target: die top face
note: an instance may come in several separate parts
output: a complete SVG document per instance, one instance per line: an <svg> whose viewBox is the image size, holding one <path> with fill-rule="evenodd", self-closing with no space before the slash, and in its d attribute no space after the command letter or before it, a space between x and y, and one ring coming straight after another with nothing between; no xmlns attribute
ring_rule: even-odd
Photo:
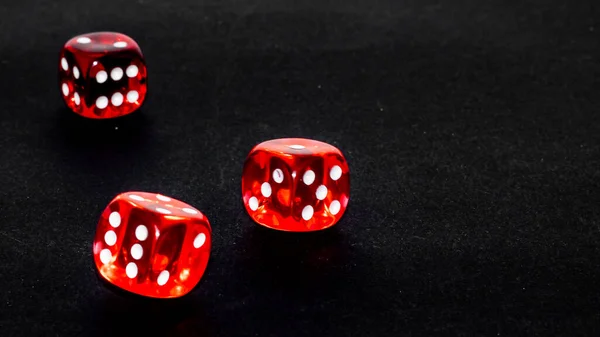
<svg viewBox="0 0 600 337"><path fill-rule="evenodd" d="M97 57L101 54L120 52L130 52L142 56L141 50L137 43L130 37L124 34L116 32L94 32L73 37L65 45L66 48L75 51L79 51L84 53L93 57Z"/></svg>
<svg viewBox="0 0 600 337"><path fill-rule="evenodd" d="M95 32L72 37L62 48L59 59L59 83L63 98L67 106L73 111L85 117L98 119L119 117L136 111L144 101L147 91L147 71L144 58L139 46L133 39L121 33L109 32Z"/></svg>
<svg viewBox="0 0 600 337"><path fill-rule="evenodd" d="M254 221L267 227L285 231L313 231L327 228L337 223L345 211L349 200L350 182L348 165L341 151L332 145L314 140L298 138L287 138L267 141L254 147L245 161L242 180L242 192L245 208Z"/></svg>
<svg viewBox="0 0 600 337"><path fill-rule="evenodd" d="M209 259L211 244L211 229L208 220L200 211L185 203L163 195L143 192L127 192L118 196L111 201L102 214L98 224L93 245L94 261L99 274L108 282L127 291L144 296L158 298L171 298L183 296L194 288L204 273Z"/></svg>
<svg viewBox="0 0 600 337"><path fill-rule="evenodd" d="M202 221L206 220L206 218L200 211L186 203L170 197L159 194L144 192L129 192L118 195L114 200L125 200L133 203L137 206L147 211L167 215L169 219L177 220L178 218L185 219L196 219Z"/></svg>
<svg viewBox="0 0 600 337"><path fill-rule="evenodd" d="M337 155L343 157L341 151L337 148L329 144L319 141L310 139L298 138L281 138L266 141L255 146L251 153L257 151L263 151L277 155L291 164L298 160L304 159L302 158L326 155Z"/></svg>

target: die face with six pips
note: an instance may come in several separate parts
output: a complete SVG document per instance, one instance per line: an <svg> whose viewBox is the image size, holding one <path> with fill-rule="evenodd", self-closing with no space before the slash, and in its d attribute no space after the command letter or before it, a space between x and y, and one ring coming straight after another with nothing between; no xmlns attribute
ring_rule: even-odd
<svg viewBox="0 0 600 337"><path fill-rule="evenodd" d="M131 38L123 34L114 32L96 32L76 36L69 40L61 50L59 58L59 85L63 99L68 108L80 115L87 118L100 119L112 118L127 115L137 110L143 104L147 91L147 71L144 57L138 44Z"/></svg>
<svg viewBox="0 0 600 337"><path fill-rule="evenodd" d="M284 138L266 141L254 147L245 161L242 177L242 196L246 210L253 220L264 226L278 230L302 232L320 230L333 226L344 214L349 200L350 188L349 168L346 160L341 151L332 145L314 140L298 138Z"/></svg>
<svg viewBox="0 0 600 337"><path fill-rule="evenodd" d="M103 212L98 224L93 245L93 254L96 267L101 277L110 283L129 292L148 297L161 298L172 298L184 296L195 287L203 275L208 263L211 246L211 229L208 219L197 209L185 203L160 194L141 192L127 192L119 195L112 200Z"/></svg>

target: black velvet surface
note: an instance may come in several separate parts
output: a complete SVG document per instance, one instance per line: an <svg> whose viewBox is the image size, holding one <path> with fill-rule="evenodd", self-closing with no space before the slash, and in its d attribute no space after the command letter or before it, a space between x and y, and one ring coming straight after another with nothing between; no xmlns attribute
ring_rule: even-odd
<svg viewBox="0 0 600 337"><path fill-rule="evenodd" d="M0 336L438 336L595 336L600 332L600 200L599 55L600 11L593 1L388 0L290 1L229 0L217 1L3 1L0 11ZM214 246L207 271L197 288L185 298L167 301L149 300L117 292L103 284L96 275L90 248L99 214L115 194L130 190L156 191L185 201L201 209L212 222ZM331 143L346 153L352 178L350 207L340 223L330 230L308 234L279 233L259 227L244 212L240 194L240 175L245 156L256 143L278 137L308 137ZM57 81L58 53L63 43L74 35L101 30L121 31L139 41L149 68L149 96L139 113L114 121L85 121L64 108Z"/></svg>

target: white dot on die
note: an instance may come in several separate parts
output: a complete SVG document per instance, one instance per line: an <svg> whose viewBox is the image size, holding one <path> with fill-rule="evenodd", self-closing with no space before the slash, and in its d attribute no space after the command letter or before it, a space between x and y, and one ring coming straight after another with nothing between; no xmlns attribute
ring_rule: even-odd
<svg viewBox="0 0 600 337"><path fill-rule="evenodd" d="M67 71L68 69L68 64L67 60L63 57L62 59L61 57L61 66L64 71Z"/></svg>
<svg viewBox="0 0 600 337"><path fill-rule="evenodd" d="M255 197L251 197L248 202L248 204L249 208L253 211L256 211L258 207L258 199Z"/></svg>
<svg viewBox="0 0 600 337"><path fill-rule="evenodd" d="M97 98L96 103L96 107L100 109L103 109L107 107L108 105L108 98L104 96L101 96Z"/></svg>
<svg viewBox="0 0 600 337"><path fill-rule="evenodd" d="M112 258L112 255L110 250L108 249L103 249L100 253L99 257L102 264L108 264Z"/></svg>
<svg viewBox="0 0 600 337"><path fill-rule="evenodd" d="M163 270L159 275L157 279L157 284L160 286L166 284L169 278L170 274L167 270Z"/></svg>
<svg viewBox="0 0 600 337"><path fill-rule="evenodd" d="M314 213L314 210L312 206L308 205L309 206L305 206L302 211L302 218L307 221L311 219Z"/></svg>
<svg viewBox="0 0 600 337"><path fill-rule="evenodd" d="M275 169L273 172L272 176L274 181L277 183L281 183L282 182L284 178L283 173L281 169Z"/></svg>
<svg viewBox="0 0 600 337"><path fill-rule="evenodd" d="M326 187L327 186L321 185L317 188L316 193L316 195L317 199L322 200L323 200L326 198L328 191Z"/></svg>
<svg viewBox="0 0 600 337"><path fill-rule="evenodd" d="M189 214L196 214L199 212L191 208L182 208L182 211Z"/></svg>
<svg viewBox="0 0 600 337"><path fill-rule="evenodd" d="M126 275L130 278L132 279L136 277L138 273L138 269L137 265L133 262L130 262L126 267Z"/></svg>
<svg viewBox="0 0 600 337"><path fill-rule="evenodd" d="M79 105L80 103L80 97L78 93L76 91L74 94L74 101L76 105Z"/></svg>
<svg viewBox="0 0 600 337"><path fill-rule="evenodd" d="M73 66L73 74L76 80L77 79L78 79L80 75L79 69L75 66L74 68Z"/></svg>
<svg viewBox="0 0 600 337"><path fill-rule="evenodd" d="M164 208L158 207L157 206L156 211L157 211L164 214L171 214L171 211L168 210Z"/></svg>
<svg viewBox="0 0 600 337"><path fill-rule="evenodd" d="M123 48L127 46L127 43L124 41L120 41L113 43L113 46L119 48Z"/></svg>
<svg viewBox="0 0 600 337"><path fill-rule="evenodd" d="M120 106L123 102L123 96L121 93L117 92L113 94L111 98L111 103L115 106Z"/></svg>
<svg viewBox="0 0 600 337"><path fill-rule="evenodd" d="M119 67L113 68L110 74L111 78L115 81L116 81L120 80L123 76L123 70Z"/></svg>
<svg viewBox="0 0 600 337"><path fill-rule="evenodd" d="M104 238L105 242L108 246L112 246L116 243L117 239L116 233L114 231L110 230L106 232Z"/></svg>
<svg viewBox="0 0 600 337"><path fill-rule="evenodd" d="M64 96L68 96L69 92L69 88L67 84L65 83L63 83L62 86L62 91Z"/></svg>
<svg viewBox="0 0 600 337"><path fill-rule="evenodd" d="M336 165L332 167L330 171L330 178L335 181L339 179L341 177L342 173L340 166Z"/></svg>
<svg viewBox="0 0 600 337"><path fill-rule="evenodd" d="M102 83L103 83L107 80L108 76L106 72L107 71L102 70L98 72L95 77L97 82L101 84Z"/></svg>
<svg viewBox="0 0 600 337"><path fill-rule="evenodd" d="M137 243L131 247L131 255L134 259L139 260L143 255L143 249L141 245Z"/></svg>
<svg viewBox="0 0 600 337"><path fill-rule="evenodd" d="M119 213L117 212L112 212L109 216L109 222L112 227L117 228L121 223L121 217Z"/></svg>
<svg viewBox="0 0 600 337"><path fill-rule="evenodd" d="M296 150L305 149L305 146L301 145L289 145L289 148L296 149Z"/></svg>
<svg viewBox="0 0 600 337"><path fill-rule="evenodd" d="M314 182L315 178L315 173L311 170L307 170L303 176L303 181L306 185L310 185Z"/></svg>
<svg viewBox="0 0 600 337"><path fill-rule="evenodd" d="M134 90L130 91L129 91L126 96L127 96L127 101L131 103L133 103L137 101L139 97L139 96L138 92Z"/></svg>
<svg viewBox="0 0 600 337"><path fill-rule="evenodd" d="M137 76L138 72L138 67L135 65L131 65L126 68L126 75L131 78Z"/></svg>
<svg viewBox="0 0 600 337"><path fill-rule="evenodd" d="M137 239L141 241L145 241L147 239L148 235L148 231L147 227L143 225L139 225L136 229L135 231L135 235Z"/></svg>
<svg viewBox="0 0 600 337"><path fill-rule="evenodd" d="M87 44L91 42L91 39L87 37L81 37L76 40L77 42L78 43L83 44Z"/></svg>
<svg viewBox="0 0 600 337"><path fill-rule="evenodd" d="M206 240L206 235L203 233L199 233L195 238L193 242L193 246L196 248L199 248L203 246Z"/></svg>
<svg viewBox="0 0 600 337"><path fill-rule="evenodd" d="M162 201L168 202L171 201L171 198L158 194L157 193L156 198Z"/></svg>
<svg viewBox="0 0 600 337"><path fill-rule="evenodd" d="M272 192L272 190L270 185L268 182L264 182L261 186L261 192L264 197L270 197Z"/></svg>
<svg viewBox="0 0 600 337"><path fill-rule="evenodd" d="M329 212L333 215L337 215L335 214L339 213L341 206L340 202L336 200L335 200L333 201L332 201L329 207Z"/></svg>
<svg viewBox="0 0 600 337"><path fill-rule="evenodd" d="M137 201L144 201L144 198L140 196L131 194L130 196L129 194L129 198L130 198Z"/></svg>

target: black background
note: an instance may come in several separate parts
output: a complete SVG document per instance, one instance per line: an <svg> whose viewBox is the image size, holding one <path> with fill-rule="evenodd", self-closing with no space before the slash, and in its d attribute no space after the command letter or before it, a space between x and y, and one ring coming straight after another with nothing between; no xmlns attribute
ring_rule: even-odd
<svg viewBox="0 0 600 337"><path fill-rule="evenodd" d="M151 334L174 336L239 336L548 335L598 335L600 316L600 200L599 55L600 13L591 1L386 0L290 1L227 0L215 1L22 1L4 1L0 7L0 274L0 336L129 336ZM116 194L130 190L158 192L189 202L208 215L214 230L214 247L207 272L197 288L184 299L153 301L112 291L97 279L91 253L91 243L100 212ZM332 230L309 234L279 233L259 227L244 212L240 194L240 177L244 156L259 142L278 137L306 137L328 142L343 150L351 166L352 194L347 214ZM139 41L149 68L149 96L140 112L125 119L106 122L83 120L63 107L57 80L58 51L74 35L103 30L120 31Z"/></svg>

